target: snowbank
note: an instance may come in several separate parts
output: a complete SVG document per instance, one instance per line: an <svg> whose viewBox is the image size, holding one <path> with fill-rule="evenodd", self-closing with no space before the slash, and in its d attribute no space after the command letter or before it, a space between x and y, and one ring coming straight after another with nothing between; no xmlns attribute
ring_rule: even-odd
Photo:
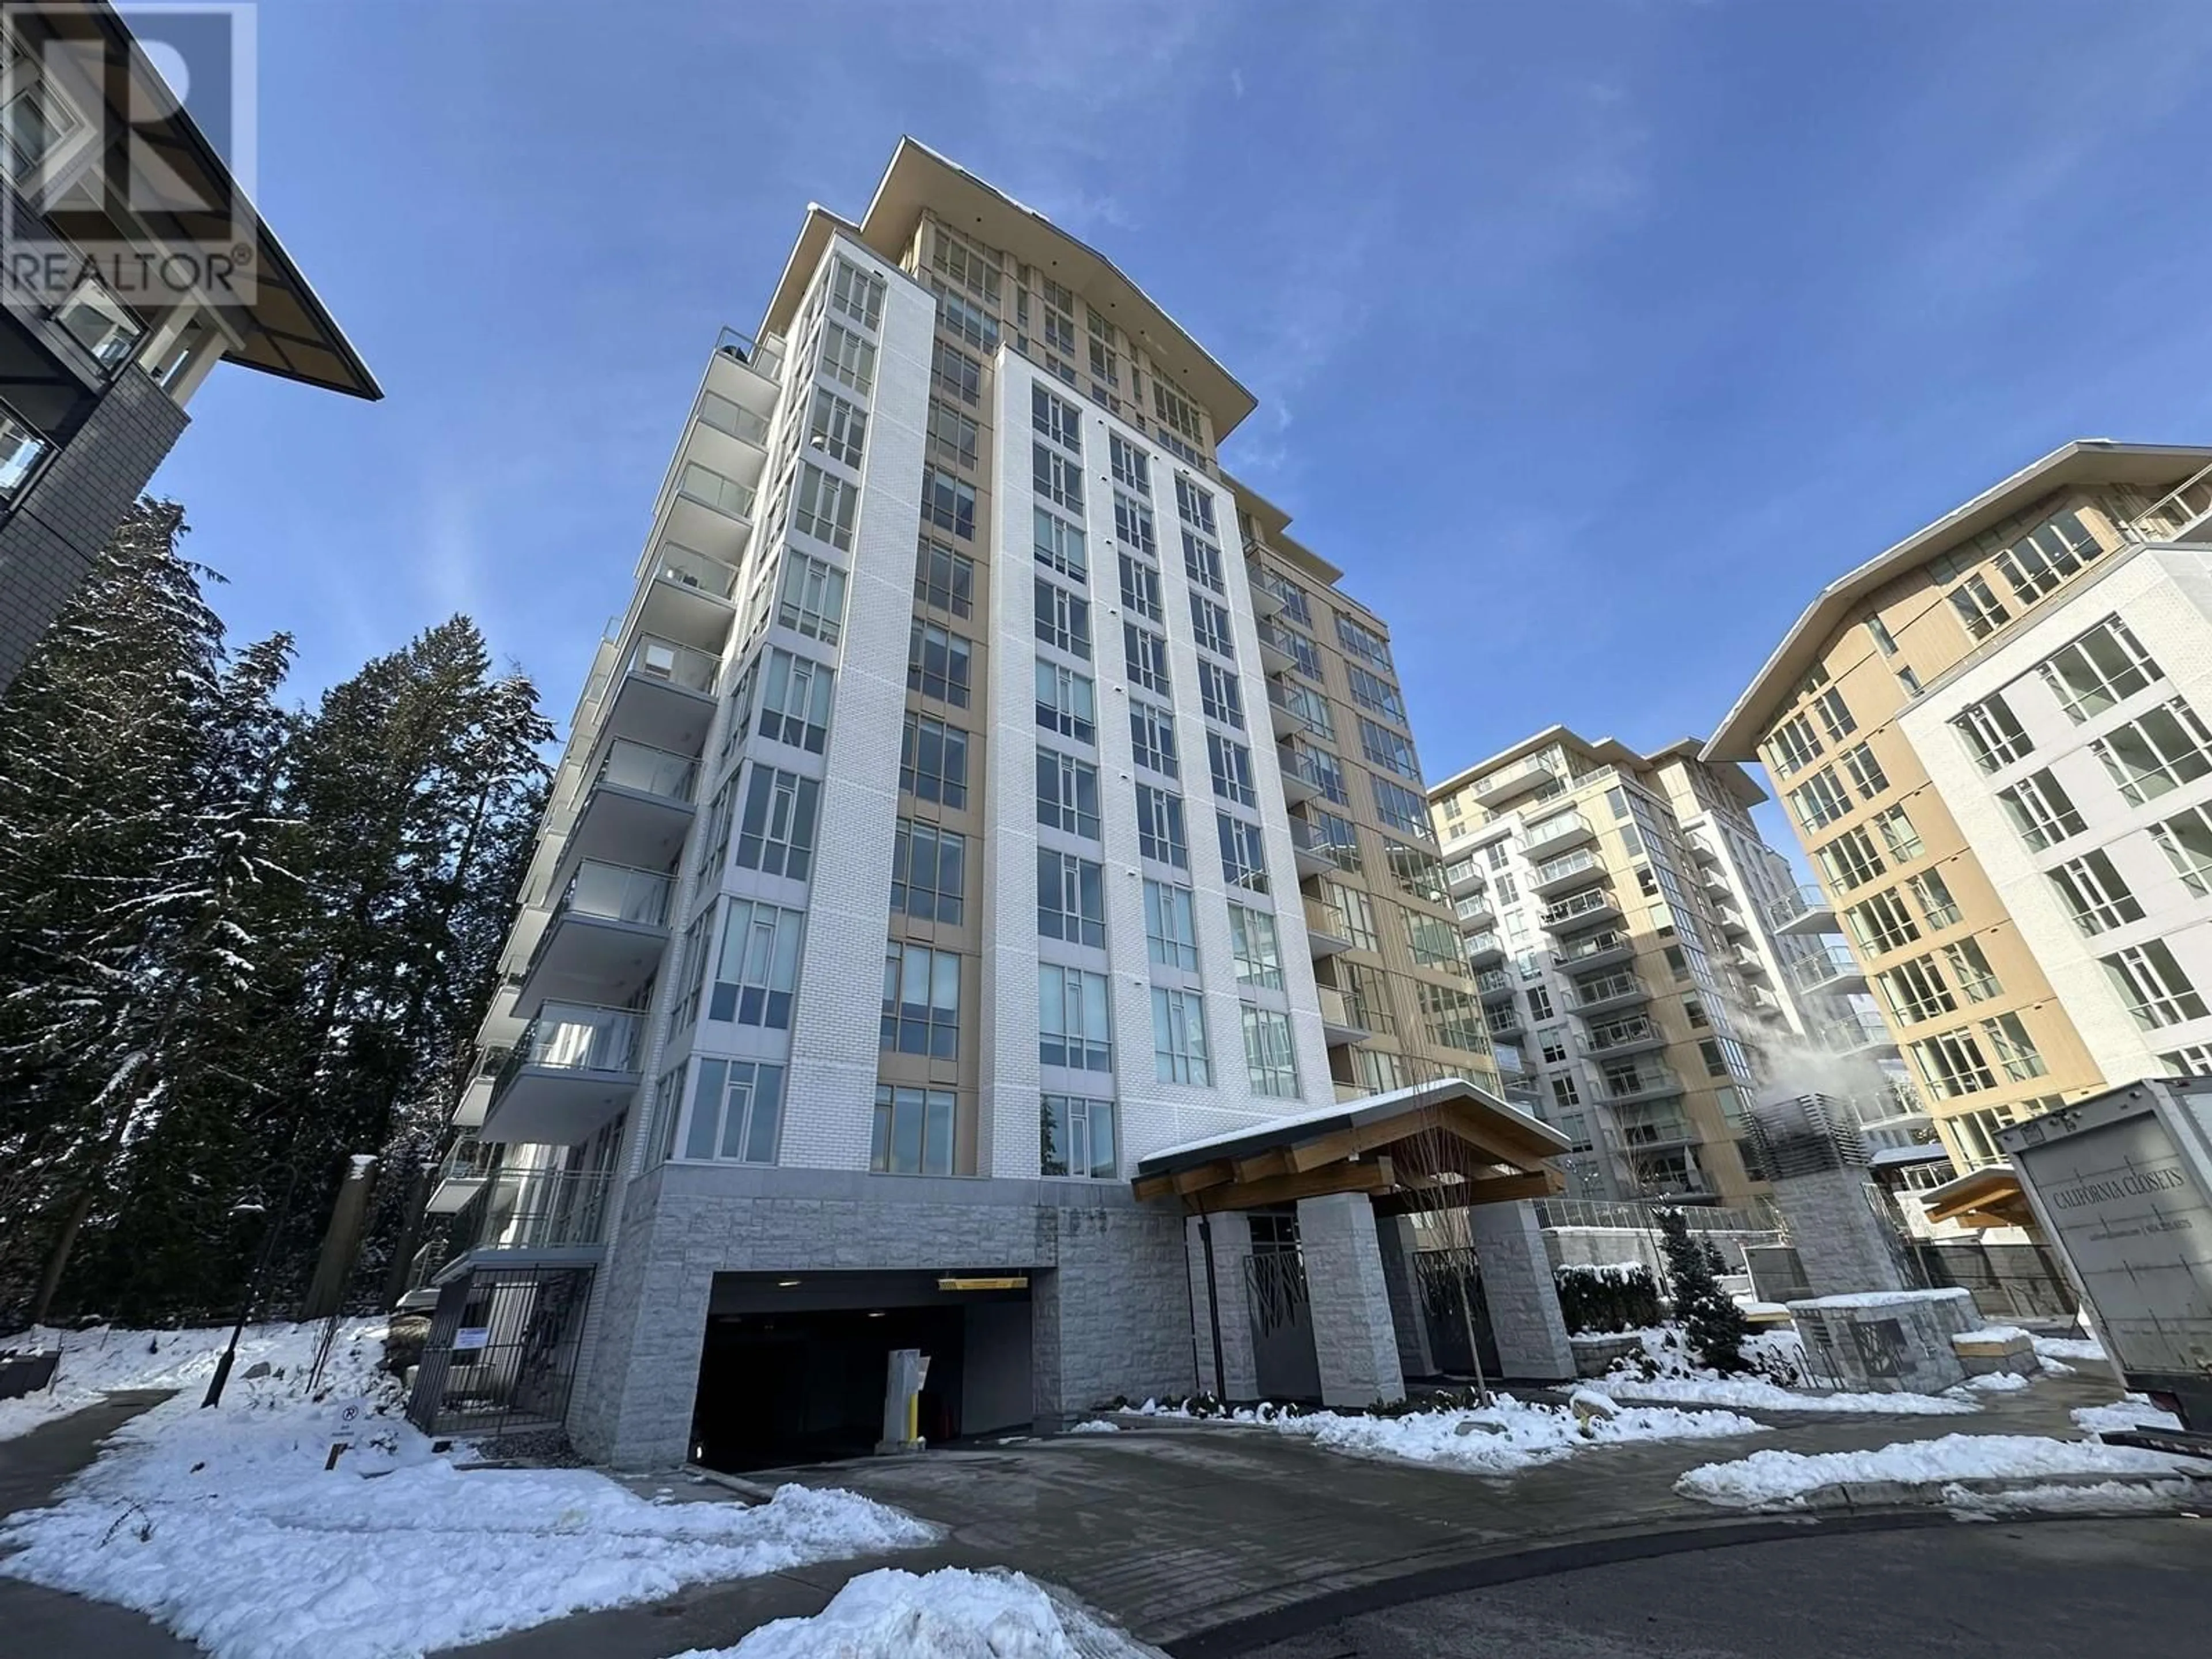
<svg viewBox="0 0 2212 1659"><path fill-rule="evenodd" d="M1958 1287L1861 1292L1796 1299L1788 1306L1843 1310L1875 1308L1902 1302L1954 1302L1969 1298L1969 1291Z"/></svg>
<svg viewBox="0 0 2212 1659"><path fill-rule="evenodd" d="M1073 1425L1066 1431L1072 1434L1110 1434L1121 1432L1120 1425L1101 1419L1090 1419Z"/></svg>
<svg viewBox="0 0 2212 1659"><path fill-rule="evenodd" d="M2043 1358L2063 1361L2102 1361L2107 1358L2100 1342L2094 1338L2072 1339L2037 1336L2033 1338L2035 1352Z"/></svg>
<svg viewBox="0 0 2212 1659"><path fill-rule="evenodd" d="M664 1596L692 1581L757 1575L828 1559L915 1546L935 1535L920 1522L848 1493L783 1487L769 1504L648 1502L600 1475L583 1470L461 1470L398 1417L397 1385L373 1370L381 1349L380 1328L354 1326L334 1353L326 1396L309 1400L299 1376L232 1380L221 1409L203 1411L192 1389L125 1425L98 1462L71 1483L56 1507L18 1514L0 1527L0 1573L136 1608L221 1656L263 1659L313 1652L321 1659L379 1659L470 1643L580 1611ZM332 1473L323 1468L338 1399L364 1400L368 1412L361 1441Z"/></svg>
<svg viewBox="0 0 2212 1659"><path fill-rule="evenodd" d="M2129 1393L2119 1402L2075 1408L2070 1414L2076 1426L2087 1432L2099 1433L2142 1428L2177 1431L2184 1426L2177 1416L2154 1406L2144 1394Z"/></svg>
<svg viewBox="0 0 2212 1659"><path fill-rule="evenodd" d="M37 1327L9 1340L9 1346L31 1349L61 1348L61 1359L51 1387L28 1397L0 1401L0 1440L12 1439L68 1413L100 1403L106 1390L170 1389L200 1395L228 1340L229 1326L174 1330L117 1329L103 1327L76 1332ZM324 1327L319 1323L251 1325L241 1336L234 1376L258 1363L299 1373L310 1366ZM348 1326L340 1339L349 1343L356 1328Z"/></svg>
<svg viewBox="0 0 2212 1659"><path fill-rule="evenodd" d="M1980 1408L1970 1400L1945 1395L1924 1395L1909 1393L1852 1393L1814 1394L1782 1387L1761 1379L1738 1377L1665 1377L1646 1380L1617 1371L1602 1379L1601 1388L1618 1399L1640 1399L1666 1402L1798 1413L1831 1413L1916 1415L1971 1414Z"/></svg>
<svg viewBox="0 0 2212 1659"><path fill-rule="evenodd" d="M882 1569L850 1580L821 1613L810 1618L780 1620L753 1631L733 1648L690 1650L677 1659L854 1659L896 1655L901 1659L1160 1659L1157 1650L1140 1644L1018 1572L979 1572L948 1567L919 1576L897 1569Z"/></svg>
<svg viewBox="0 0 2212 1659"><path fill-rule="evenodd" d="M1946 1486L1942 1495L1946 1506L1961 1519L1994 1519L2016 1514L2078 1514L2108 1515L2123 1511L2168 1512L2196 1500L2197 1489L2190 1481L2178 1480L2127 1484L2107 1480L2088 1484L2039 1486L1993 1492L1975 1492L1960 1486Z"/></svg>
<svg viewBox="0 0 2212 1659"><path fill-rule="evenodd" d="M2032 1340L2031 1334L2023 1328L2009 1325L1996 1325L1955 1334L1951 1340L1954 1342L1982 1343L1986 1342L2008 1342L2024 1339Z"/></svg>
<svg viewBox="0 0 2212 1659"><path fill-rule="evenodd" d="M1841 1483L1883 1482L1936 1485L1970 1479L2188 1474L2187 1460L2148 1451L2090 1442L2015 1436L1955 1435L1893 1444L1873 1451L1805 1454L1766 1449L1732 1462L1705 1465L1691 1470L1677 1480L1677 1492L1731 1507L1801 1506L1808 1493Z"/></svg>
<svg viewBox="0 0 2212 1659"><path fill-rule="evenodd" d="M2014 1392L2026 1389L2032 1381L2027 1376L2018 1373L1998 1371L1969 1376L1962 1386L1978 1392L1991 1393Z"/></svg>

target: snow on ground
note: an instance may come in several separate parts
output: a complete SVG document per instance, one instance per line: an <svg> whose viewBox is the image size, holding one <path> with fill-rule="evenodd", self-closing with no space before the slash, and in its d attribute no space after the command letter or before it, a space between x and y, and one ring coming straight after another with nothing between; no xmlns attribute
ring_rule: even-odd
<svg viewBox="0 0 2212 1659"><path fill-rule="evenodd" d="M106 1389L176 1389L201 1395L228 1339L229 1326L177 1330L91 1329L72 1332L38 1327L9 1340L9 1346L25 1350L62 1349L62 1358L50 1388L27 1397L0 1401L0 1441L15 1437L64 1415L100 1402ZM285 1324L248 1326L241 1337L234 1376L261 1362L292 1371L310 1367L324 1326Z"/></svg>
<svg viewBox="0 0 2212 1659"><path fill-rule="evenodd" d="M732 1648L691 1650L678 1659L872 1659L876 1656L898 1656L898 1659L1159 1659L1158 1650L1143 1645L1019 1573L945 1568L919 1576L897 1569L882 1569L850 1580L818 1615L775 1621L755 1630Z"/></svg>
<svg viewBox="0 0 2212 1659"><path fill-rule="evenodd" d="M2031 1378L2023 1374L2001 1371L1981 1374L1968 1377L1962 1387L1978 1392L1991 1393L2005 1393L2021 1391L2030 1386Z"/></svg>
<svg viewBox="0 0 2212 1659"><path fill-rule="evenodd" d="M1644 1348L1643 1359L1621 1360L1596 1386L1616 1399L1761 1410L1808 1413L1860 1413L1909 1415L1966 1414L1979 1409L1968 1399L1908 1394L1816 1394L1783 1385L1777 1378L1802 1381L1806 1375L1802 1344L1794 1331L1756 1333L1742 1345L1746 1358L1759 1368L1762 1375L1727 1377L1694 1364L1673 1328L1657 1328L1638 1332Z"/></svg>
<svg viewBox="0 0 2212 1659"><path fill-rule="evenodd" d="M1066 1431L1072 1434L1109 1434L1121 1432L1120 1425L1101 1419L1091 1419L1073 1425Z"/></svg>
<svg viewBox="0 0 2212 1659"><path fill-rule="evenodd" d="M2142 1428L2178 1431L2184 1426L2177 1416L2154 1406L2144 1394L2130 1393L2114 1403L2075 1408L2070 1414L2077 1427L2091 1434Z"/></svg>
<svg viewBox="0 0 2212 1659"><path fill-rule="evenodd" d="M2093 1337L2078 1339L2036 1336L2033 1338L2035 1352L2045 1360L2104 1362L2106 1356L2099 1341Z"/></svg>
<svg viewBox="0 0 2212 1659"><path fill-rule="evenodd" d="M1 1573L133 1607L229 1659L272 1659L310 1652L332 1659L382 1659L472 1642L580 1611L667 1595L688 1582L757 1575L823 1559L915 1546L935 1535L920 1522L848 1493L782 1487L769 1504L650 1502L586 1470L462 1470L399 1417L397 1382L374 1369L381 1352L380 1327L354 1325L341 1337L323 1397L307 1398L301 1375L232 1380L221 1408L202 1411L193 1389L130 1422L52 1508L20 1513L0 1526ZM325 1471L337 1400L365 1400L369 1413L357 1447Z"/></svg>
<svg viewBox="0 0 2212 1659"><path fill-rule="evenodd" d="M2108 1515L2130 1510L2166 1514L2196 1499L2197 1489L2191 1482L2179 1480L2128 1484L2107 1480L2083 1485L2046 1485L1991 1492L1975 1492L1960 1486L1947 1486L1942 1494L1947 1507L1960 1519L1996 1519L2018 1514L2078 1514Z"/></svg>
<svg viewBox="0 0 2212 1659"><path fill-rule="evenodd" d="M1896 1443L1872 1451L1806 1454L1767 1449L1731 1462L1705 1465L1688 1471L1676 1481L1676 1491L1728 1507L1799 1506L1809 1492L1839 1483L1887 1482L1936 1485L1975 1478L2015 1478L2188 1474L2190 1460L2095 1442L2012 1436L1953 1435L1933 1439Z"/></svg>
<svg viewBox="0 0 2212 1659"><path fill-rule="evenodd" d="M1953 1340L1966 1342L2007 1342L2025 1339L2033 1340L2031 1334L2023 1328L2009 1325L1995 1325L1956 1334Z"/></svg>

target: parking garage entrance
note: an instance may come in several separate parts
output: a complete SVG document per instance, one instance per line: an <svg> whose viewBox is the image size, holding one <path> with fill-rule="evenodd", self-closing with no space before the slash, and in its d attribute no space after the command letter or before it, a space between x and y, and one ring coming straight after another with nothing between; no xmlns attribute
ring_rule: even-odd
<svg viewBox="0 0 2212 1659"><path fill-rule="evenodd" d="M881 1439L889 1357L894 1350L915 1347L929 1357L931 1365L918 1410L920 1431L932 1443L1030 1426L1034 1418L1029 1273L1011 1269L931 1273L722 1273L714 1278L695 1402L691 1455L701 1465L730 1473L866 1455Z"/></svg>

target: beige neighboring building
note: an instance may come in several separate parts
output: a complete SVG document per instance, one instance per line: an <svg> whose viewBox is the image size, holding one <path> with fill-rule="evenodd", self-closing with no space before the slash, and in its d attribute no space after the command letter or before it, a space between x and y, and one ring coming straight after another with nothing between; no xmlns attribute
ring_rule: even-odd
<svg viewBox="0 0 2212 1659"><path fill-rule="evenodd" d="M2079 441L2057 450L1832 583L1804 611L1705 749L1709 761L1764 760L1816 870L1838 955L1864 977L1923 1086L1945 1145L1962 1171L1999 1161L1993 1131L2093 1091L2161 1070L2212 1070L2212 448Z"/></svg>
<svg viewBox="0 0 2212 1659"><path fill-rule="evenodd" d="M1853 1099L1871 1146L1909 1148L1927 1128L1878 1018L1804 929L1808 911L1787 863L1760 839L1747 810L1765 796L1738 765L1700 761L1694 739L1644 755L1610 738L1591 741L1553 726L1437 785L1430 793L1451 892L1504 1072L1525 1080L1546 1118L1577 1145L1564 1164L1571 1196L1619 1200L1662 1199L1746 1206L1765 1193L1747 1112L1760 1095L1818 1091Z"/></svg>

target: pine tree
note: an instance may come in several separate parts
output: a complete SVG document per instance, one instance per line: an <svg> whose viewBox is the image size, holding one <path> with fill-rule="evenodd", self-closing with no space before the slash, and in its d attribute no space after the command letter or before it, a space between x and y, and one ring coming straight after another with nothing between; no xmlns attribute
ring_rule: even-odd
<svg viewBox="0 0 2212 1659"><path fill-rule="evenodd" d="M1742 1345L1751 1330L1741 1310L1720 1286L1707 1253L1690 1233L1686 1217L1677 1209L1661 1209L1657 1213L1662 1248L1667 1261L1676 1320L1682 1325L1691 1352L1702 1366L1724 1376L1743 1374L1754 1369L1743 1356Z"/></svg>

